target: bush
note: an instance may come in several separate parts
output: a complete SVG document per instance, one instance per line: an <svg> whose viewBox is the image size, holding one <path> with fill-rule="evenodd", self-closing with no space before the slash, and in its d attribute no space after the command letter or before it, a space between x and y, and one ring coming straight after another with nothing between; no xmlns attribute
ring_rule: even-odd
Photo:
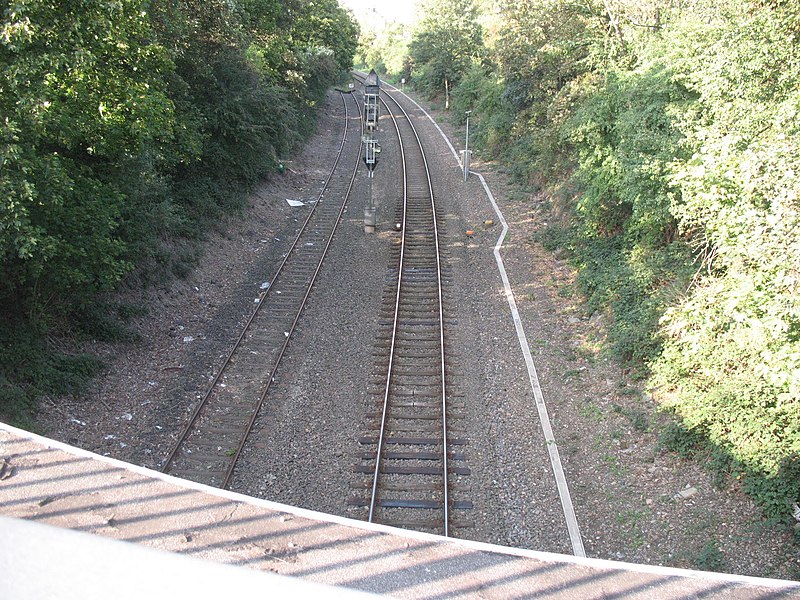
<svg viewBox="0 0 800 600"><path fill-rule="evenodd" d="M89 381L103 366L101 361L93 356L85 354L68 355L48 345L42 332L16 319L5 321L0 327L0 364L4 365L4 373L0 374L0 418L20 426L29 426L39 397L45 395L79 395L84 392Z"/></svg>

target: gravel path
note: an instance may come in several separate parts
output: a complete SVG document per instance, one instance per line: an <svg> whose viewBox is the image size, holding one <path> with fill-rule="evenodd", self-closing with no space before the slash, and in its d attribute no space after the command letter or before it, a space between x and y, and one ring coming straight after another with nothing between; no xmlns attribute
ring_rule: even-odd
<svg viewBox="0 0 800 600"><path fill-rule="evenodd" d="M598 352L603 333L602 317L583 314L579 299L571 295L572 270L532 240L548 217L546 198L517 192L493 165L474 164L487 178L511 228L503 253L549 410L588 556L788 578L800 571L790 532L762 523L757 509L734 485L719 491L700 467L657 449L657 418L651 401L625 379L619 367ZM170 440L235 337L233 332L249 313L261 283L268 280L304 210L289 208L285 200L315 197L329 166L339 131L339 94L330 96L317 133L286 174L264 183L254 195L245 218L210 239L202 264L190 276L135 300L151 309L135 326L143 341L136 345L95 344L88 347L103 357L110 367L86 399L53 399L39 415L38 428L47 435L106 455L153 467L163 458ZM393 237L394 203L399 198L396 142L382 123L382 157L373 182L378 211L377 233L367 235L362 228L367 179L359 174L358 194L352 199L250 442L235 472L232 490L335 514L351 515L346 505L367 401L382 291ZM456 321L451 349L456 355L466 403L464 414L474 527L458 530L457 535L483 541L556 552L570 552L569 540L525 367L492 252L500 226L484 224L496 217L476 177L464 183L447 146L428 120L418 121L436 182L435 195L446 211L445 236L453 274L448 296Z"/></svg>

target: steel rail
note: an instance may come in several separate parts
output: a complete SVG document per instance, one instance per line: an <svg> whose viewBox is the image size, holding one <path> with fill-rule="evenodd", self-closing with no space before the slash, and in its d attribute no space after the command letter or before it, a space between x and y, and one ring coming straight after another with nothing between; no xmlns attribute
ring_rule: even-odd
<svg viewBox="0 0 800 600"><path fill-rule="evenodd" d="M442 429L443 530L445 538L449 536L449 492L447 414L447 396L442 275L438 226L431 174L420 137L408 113L391 95L385 94L395 104L405 117L410 127L420 151L427 180L433 224L433 233L436 262L437 295L439 330L441 394ZM389 362L384 390L383 401L369 509L368 521L374 521L386 427L389 407L395 351L399 318L405 256L408 209L408 176L405 151L397 119L382 96L381 100L391 117L398 136L403 170L403 203L399 265L396 288L394 313L389 352Z"/></svg>
<svg viewBox="0 0 800 600"><path fill-rule="evenodd" d="M245 323L240 333L200 402L195 406L189 419L173 445L161 469L162 472L168 472L180 450L195 425L235 354L240 347L253 322L264 304L264 299L273 289L275 284L307 229L329 185L342 157L348 133L348 125L350 117L345 93L340 93L345 113L345 124L336 157L316 201L278 267L267 287L259 296L257 305ZM233 471L259 413L298 321L334 236L353 186L359 165L359 158L357 156L349 185L329 238L294 318L290 329L274 363L265 387L255 406L251 417L227 469L220 487L224 489L228 487ZM356 113L360 115L360 107L356 98L351 94L357 109Z"/></svg>

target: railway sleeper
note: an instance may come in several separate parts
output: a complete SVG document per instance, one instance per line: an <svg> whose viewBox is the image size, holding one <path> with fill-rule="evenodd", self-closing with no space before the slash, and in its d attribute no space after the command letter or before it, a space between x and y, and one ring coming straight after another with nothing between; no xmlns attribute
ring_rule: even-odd
<svg viewBox="0 0 800 600"><path fill-rule="evenodd" d="M416 412L418 413L410 412L401 412L395 411L390 408L389 413L389 419L402 421L411 420L441 420L441 410L434 414L430 413ZM380 418L382 414L378 413L368 413L366 418Z"/></svg>
<svg viewBox="0 0 800 600"><path fill-rule="evenodd" d="M442 398L441 385L417 386L395 386L391 389L393 397L399 397ZM380 393L383 394L385 390L386 377L384 372L382 379L375 375L372 377L380 382Z"/></svg>
<svg viewBox="0 0 800 600"><path fill-rule="evenodd" d="M203 432L209 434L221 436L225 436L233 434L241 435L243 429L239 428L230 428L212 427L203 427Z"/></svg>
<svg viewBox="0 0 800 600"><path fill-rule="evenodd" d="M384 474L411 475L422 475L437 476L441 475L441 468L421 465L419 466L395 465L382 465L380 471ZM469 467L448 465L448 473L459 475L471 475L471 471ZM374 468L369 465L353 465L353 471L357 473L365 473L369 474L374 473Z"/></svg>
<svg viewBox="0 0 800 600"><path fill-rule="evenodd" d="M411 422L394 424L392 428L394 434L407 435L423 437L430 435L435 435L441 431L441 424L418 421L411 423ZM457 423L450 423L447 425L453 425L451 433L456 436L462 435L465 433L463 430L456 428ZM376 419L374 424L371 428L372 431L378 431L380 424L379 420ZM365 423L365 427L370 431L370 425Z"/></svg>
<svg viewBox="0 0 800 600"><path fill-rule="evenodd" d="M427 405L420 405L397 407L391 404L388 407L388 413L390 418L402 420L405 419L441 420L442 408L442 402L433 402ZM378 402L367 408L366 418L370 418L381 417L383 410L383 402Z"/></svg>
<svg viewBox="0 0 800 600"><path fill-rule="evenodd" d="M232 439L231 437L225 438L214 437L213 439L204 440L192 439L191 444L196 447L205 448L211 448L226 452L233 447L237 447L241 439L242 434L244 433L242 429L233 433L237 435ZM207 433L205 429L203 433Z"/></svg>
<svg viewBox="0 0 800 600"><path fill-rule="evenodd" d="M282 296L287 290L294 292L297 291L303 292L308 289L308 285L303 282L286 282L278 284L277 282L273 287L272 286L269 290L267 295L281 293Z"/></svg>
<svg viewBox="0 0 800 600"><path fill-rule="evenodd" d="M437 378L431 381L423 380L416 378L411 374L393 373L392 380L393 389L400 388L424 388L433 389L435 392L441 389L441 381ZM371 384L375 386L384 386L386 382L386 376L378 374L373 376ZM428 377L436 377L432 375ZM413 394L405 394L408 395L415 395Z"/></svg>
<svg viewBox="0 0 800 600"><path fill-rule="evenodd" d="M435 521L420 519L389 519L377 521L384 525L398 528L420 530L441 530L443 527L441 521ZM449 525L450 529L465 529L474 528L474 521L465 519L451 519Z"/></svg>
<svg viewBox="0 0 800 600"><path fill-rule="evenodd" d="M399 316L423 318L434 318L438 322L438 295L433 295L422 297L418 296L410 297L402 291L399 303L396 303L396 298L392 297L388 298L383 301L383 307L390 319L395 316L395 306L399 309Z"/></svg>
<svg viewBox="0 0 800 600"><path fill-rule="evenodd" d="M437 410L440 414L442 405L441 396L432 396L430 402L406 402L401 404L393 405L391 410L403 409L410 410ZM368 415L382 412L384 404L384 393L374 393L372 402L367 402L366 410ZM459 413L464 410L464 404L452 402L447 399L446 406L449 416L451 413Z"/></svg>
<svg viewBox="0 0 800 600"><path fill-rule="evenodd" d="M441 486L432 481L422 482L413 482L409 481L397 482L390 482L382 480L380 486L383 491L410 492L440 492ZM355 482L351 482L350 487L353 490L371 490L373 483L372 477ZM449 486L451 493L457 492L466 494L472 492L472 487L469 485L451 483Z"/></svg>
<svg viewBox="0 0 800 600"><path fill-rule="evenodd" d="M438 295L434 294L430 294L422 297L418 294L412 296L408 295L405 291L401 291L399 302L395 291L382 299L382 309L381 318L392 321L401 316L409 317L426 318L438 321L439 312L438 307Z"/></svg>
<svg viewBox="0 0 800 600"><path fill-rule="evenodd" d="M223 474L218 472L212 473L207 471L192 469L174 469L169 471L169 474L179 478L189 480L194 482L208 485L212 487L218 487L224 478Z"/></svg>
<svg viewBox="0 0 800 600"><path fill-rule="evenodd" d="M441 340L441 331L439 326L422 328L412 328L399 324L397 329L395 338L397 343L399 342L404 348L413 347L419 343L429 342L435 344ZM409 317L401 317L400 322L406 319ZM423 347L430 347L429 344Z"/></svg>
<svg viewBox="0 0 800 600"><path fill-rule="evenodd" d="M441 372L441 349L439 344L429 345L419 349L416 345L407 343L396 343L395 352L395 365L407 369L416 367L420 369L427 369L436 368L437 372ZM424 354L419 351L424 350Z"/></svg>
<svg viewBox="0 0 800 600"><path fill-rule="evenodd" d="M442 416L440 411L438 415L430 415L424 414L414 415L413 413L395 414L390 410L387 420L388 424L387 426L393 428L398 428L403 425L407 426L417 424L432 422L441 427ZM452 425L463 419L463 415L455 411L448 410L448 425ZM380 414L376 414L376 419L380 419Z"/></svg>
<svg viewBox="0 0 800 600"><path fill-rule="evenodd" d="M441 439L436 437L406 436L394 436L384 438L383 443L388 444L415 445L437 445L441 443ZM468 440L465 438L448 438L448 445L453 446L461 446L468 445ZM377 444L377 437L365 435L358 438L359 444Z"/></svg>
<svg viewBox="0 0 800 600"><path fill-rule="evenodd" d="M284 344L287 337L286 335L291 329L292 323L291 318L277 323L278 327L272 326L269 331L265 328L252 331L243 343L243 345L237 353L237 358L252 356L250 350L264 353L280 349ZM263 359L259 361L259 366L263 367L264 362Z"/></svg>
<svg viewBox="0 0 800 600"><path fill-rule="evenodd" d="M442 460L442 455L441 451L437 452L429 452L389 451L385 451L382 456L383 459L394 460ZM465 454L461 452L448 451L448 457L450 460L465 461L466 459ZM357 457L361 460L374 461L375 454L370 452L362 452Z"/></svg>
<svg viewBox="0 0 800 600"><path fill-rule="evenodd" d="M394 401L391 406L395 409L399 408L424 409L441 409L441 402L425 401L415 402L417 401ZM448 410L463 410L465 407L464 403L452 403L448 402L447 405ZM373 408L378 409L382 408L382 402L377 402Z"/></svg>
<svg viewBox="0 0 800 600"><path fill-rule="evenodd" d="M271 327L283 329L281 331L288 331L297 316L300 312L300 306L289 306L284 308L280 307L265 307L263 314L260 318L269 323Z"/></svg>
<svg viewBox="0 0 800 600"><path fill-rule="evenodd" d="M441 280L434 275L422 274L416 274L410 275L404 272L402 279L403 285L430 286L434 286L438 287L438 282L444 279L443 275ZM387 296L393 295L396 291L396 286L398 279L397 272L385 274L384 281L384 294ZM400 260L398 255L394 260Z"/></svg>
<svg viewBox="0 0 800 600"><path fill-rule="evenodd" d="M418 358L438 358L441 354L438 345L436 346L428 346L424 348L408 347L397 348L395 356L399 356L403 358L411 359ZM388 359L387 353L376 348L372 354L374 357ZM445 348L445 359L455 359L458 355L455 351L451 351ZM385 367L385 365L375 364L376 368Z"/></svg>
<svg viewBox="0 0 800 600"><path fill-rule="evenodd" d="M416 390L425 389L432 390L436 393L437 397L441 397L442 386L440 377L436 376L431 376L427 378L415 377L411 375L394 373L391 380L390 395L393 397L398 394L399 390Z"/></svg>
<svg viewBox="0 0 800 600"><path fill-rule="evenodd" d="M415 316L411 317L406 317L400 320L397 325L413 327L423 327L427 326L434 327L439 327L441 323L446 326L456 326L459 324L457 319L445 319L442 323L437 319L430 319L429 317L421 316ZM393 327L395 323L393 319L383 319L378 321L378 325L381 327Z"/></svg>
<svg viewBox="0 0 800 600"><path fill-rule="evenodd" d="M408 377L437 377L441 376L441 368L425 368L411 364L403 365L398 363L401 361L395 361L393 368L393 373L395 376Z"/></svg>
<svg viewBox="0 0 800 600"><path fill-rule="evenodd" d="M241 414L226 415L220 414L210 416L204 419L199 426L195 426L192 431L192 435L201 435L205 432L207 427L215 429L229 429L238 428L243 429L243 425L251 419L255 408L251 408L249 412Z"/></svg>
<svg viewBox="0 0 800 600"><path fill-rule="evenodd" d="M441 340L440 336L431 335L420 332L410 331L399 329L395 338L396 346L398 343L404 348L416 348L420 349L429 348L438 348ZM391 336L387 334L378 333L378 340L387 344L391 341Z"/></svg>
<svg viewBox="0 0 800 600"><path fill-rule="evenodd" d="M441 390L441 385L440 372L433 375L425 376L412 373L401 373L393 372L392 383L392 390L398 390L408 389L413 390L417 388Z"/></svg>
<svg viewBox="0 0 800 600"><path fill-rule="evenodd" d="M396 282L399 271L399 267L389 267L384 274L384 278L387 283L391 283ZM451 267L440 263L440 275L442 280L451 280L453 275ZM391 251L393 260L399 260L399 246L396 248L392 248ZM419 275L428 275L428 273L419 273ZM435 274L435 267L430 268ZM413 268L421 270L418 266ZM404 268L404 274L408 271Z"/></svg>
<svg viewBox="0 0 800 600"><path fill-rule="evenodd" d="M376 504L381 507L388 508L424 509L441 510L444 504L439 500L417 499L377 499ZM346 503L351 506L368 507L370 504L370 499L361 497L350 497ZM451 503L451 509L473 509L472 501L455 501Z"/></svg>
<svg viewBox="0 0 800 600"><path fill-rule="evenodd" d="M433 294L438 296L439 282L439 278L435 275L406 274L405 270L402 278L403 286L403 293L412 293L417 292L418 295L428 295Z"/></svg>
<svg viewBox="0 0 800 600"><path fill-rule="evenodd" d="M441 390L431 389L429 390L394 390L393 395L397 396L429 398L441 398ZM385 393L385 387L386 379L385 375L382 379L377 379L377 376L375 376L377 383L373 384L376 389L370 393L373 395L379 395L383 396Z"/></svg>
<svg viewBox="0 0 800 600"><path fill-rule="evenodd" d="M407 284L410 291L418 288L424 291L430 289L439 290L439 273L436 269L436 263L434 259L432 268L428 269L423 269L418 266L406 264L403 268L403 282ZM407 256L404 260L408 260Z"/></svg>
<svg viewBox="0 0 800 600"><path fill-rule="evenodd" d="M224 473L229 465L229 463L217 459L212 461L206 460L189 460L186 455L182 455L177 458L167 473L178 476L177 473L182 472L193 472L204 473L208 477L218 476L221 481L220 473Z"/></svg>

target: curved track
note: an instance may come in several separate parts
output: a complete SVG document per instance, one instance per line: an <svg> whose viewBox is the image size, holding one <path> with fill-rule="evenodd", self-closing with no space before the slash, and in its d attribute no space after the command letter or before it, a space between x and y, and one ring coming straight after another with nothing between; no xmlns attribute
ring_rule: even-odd
<svg viewBox="0 0 800 600"><path fill-rule="evenodd" d="M378 354L374 412L368 414L368 433L359 440L368 447L355 471L371 475L366 494L350 497L349 504L368 508L367 521L427 530L449 536L453 523L452 510L471 508L470 502L451 499L451 491L462 488L450 479L470 474L462 453L453 453L450 447L464 445L464 439L452 439L450 434L454 395L449 387L445 289L446 271L440 239L440 221L425 153L411 116L385 92L383 104L397 134L402 167L403 197L397 213L397 222L400 226L395 255L397 263L390 268L391 278L386 284Z"/></svg>
<svg viewBox="0 0 800 600"><path fill-rule="evenodd" d="M333 167L301 230L266 289L260 296L256 307L201 401L197 404L163 464L161 471L224 489L229 485L234 468L265 399L292 334L299 319L332 240L353 187L359 163L361 136L360 106L353 94L341 94L345 117L340 147Z"/></svg>

